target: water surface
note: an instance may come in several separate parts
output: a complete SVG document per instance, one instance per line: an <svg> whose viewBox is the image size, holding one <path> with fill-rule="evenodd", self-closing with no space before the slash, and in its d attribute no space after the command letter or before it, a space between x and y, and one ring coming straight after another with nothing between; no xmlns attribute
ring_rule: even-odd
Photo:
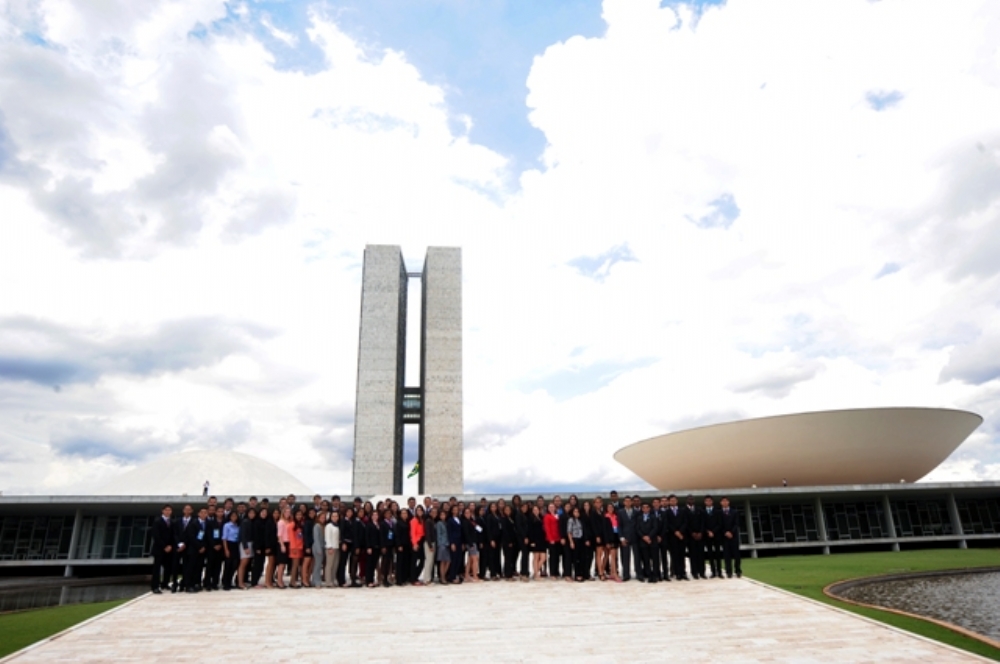
<svg viewBox="0 0 1000 664"><path fill-rule="evenodd" d="M842 597L855 601L901 610L941 620L1000 641L1000 571L886 581L856 586L838 593Z"/></svg>

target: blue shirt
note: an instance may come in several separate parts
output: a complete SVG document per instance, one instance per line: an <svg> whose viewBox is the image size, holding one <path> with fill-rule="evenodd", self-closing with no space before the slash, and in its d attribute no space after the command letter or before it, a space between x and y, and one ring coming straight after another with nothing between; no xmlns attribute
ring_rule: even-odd
<svg viewBox="0 0 1000 664"><path fill-rule="evenodd" d="M231 543L238 542L240 538L239 535L239 525L228 521L223 528L223 539Z"/></svg>

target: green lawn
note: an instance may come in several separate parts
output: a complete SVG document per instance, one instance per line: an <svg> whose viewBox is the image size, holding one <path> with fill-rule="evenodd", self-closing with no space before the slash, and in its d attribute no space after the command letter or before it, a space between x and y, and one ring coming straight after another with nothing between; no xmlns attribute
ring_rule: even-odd
<svg viewBox="0 0 1000 664"><path fill-rule="evenodd" d="M3 657L40 640L55 634L71 626L124 603L129 600L116 600L110 601L30 610L0 615L0 657Z"/></svg>
<svg viewBox="0 0 1000 664"><path fill-rule="evenodd" d="M995 660L1000 661L1000 650L928 622L873 609L860 607L828 598L821 590L830 583L853 578L920 571L1000 566L1000 549L936 549L931 550L867 553L842 553L825 556L785 556L743 560L743 572L749 577L769 584L951 645Z"/></svg>

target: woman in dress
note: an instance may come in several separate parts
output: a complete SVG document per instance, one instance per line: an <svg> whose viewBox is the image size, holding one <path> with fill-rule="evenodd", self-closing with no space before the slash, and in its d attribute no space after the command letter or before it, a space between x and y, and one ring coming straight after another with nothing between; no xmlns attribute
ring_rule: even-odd
<svg viewBox="0 0 1000 664"><path fill-rule="evenodd" d="M618 517L613 504L609 502L605 507L605 521L604 544L606 551L606 555L605 560L607 565L608 577L615 582L621 582L618 572L618 551L620 544Z"/></svg>
<svg viewBox="0 0 1000 664"><path fill-rule="evenodd" d="M436 560L439 566L438 582L442 585L446 583L448 569L450 565L451 557L451 551L447 525L448 514L443 506L438 515L438 519L435 524L435 530L437 545Z"/></svg>
<svg viewBox="0 0 1000 664"><path fill-rule="evenodd" d="M376 572L380 562L386 555L382 540L382 529L387 526L383 524L381 516L378 512L373 512L370 519L364 525L364 534L366 561L365 578L365 585L370 588L376 587ZM384 582L388 578L387 573L383 573L378 579Z"/></svg>
<svg viewBox="0 0 1000 664"><path fill-rule="evenodd" d="M275 588L275 572L276 562L280 552L278 533L278 524L281 518L280 510L276 508L271 513L270 517L265 523L265 540L268 551L267 558L267 563L265 571L265 588L270 589Z"/></svg>
<svg viewBox="0 0 1000 664"><path fill-rule="evenodd" d="M479 582L478 576L480 555L479 551L477 525L471 508L466 507L462 514L462 536L468 558L464 576L464 581L473 582Z"/></svg>
<svg viewBox="0 0 1000 664"><path fill-rule="evenodd" d="M396 548L395 573L395 580L397 585L401 586L409 584L412 563L413 550L411 540L410 514L407 509L398 510L394 527L394 541Z"/></svg>
<svg viewBox="0 0 1000 664"><path fill-rule="evenodd" d="M276 584L278 588L284 589L286 586L284 582L284 574L290 562L290 540L294 526L291 508L286 506L282 511L281 518L278 523L279 552L278 554L276 576Z"/></svg>
<svg viewBox="0 0 1000 664"><path fill-rule="evenodd" d="M243 590L248 590L247 579L247 570L253 559L254 553L254 546L253 542L254 532L254 525L256 521L257 513L256 508L250 507L247 511L244 520L240 523L239 532L239 565L237 573L237 586Z"/></svg>
<svg viewBox="0 0 1000 664"><path fill-rule="evenodd" d="M539 580L544 573L546 553L546 541L544 528L539 507L536 503L531 508L528 519L528 544L532 557L533 578Z"/></svg>
<svg viewBox="0 0 1000 664"><path fill-rule="evenodd" d="M303 587L311 587L312 583L312 573L314 566L313 550L314 540L314 531L315 519L317 512L315 508L310 506L305 512L305 515L301 525L303 538L303 555L301 575L301 582Z"/></svg>

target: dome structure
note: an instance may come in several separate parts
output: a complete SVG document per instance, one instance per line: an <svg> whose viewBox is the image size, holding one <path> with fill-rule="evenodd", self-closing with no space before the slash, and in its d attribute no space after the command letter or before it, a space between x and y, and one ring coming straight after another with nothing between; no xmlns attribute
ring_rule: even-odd
<svg viewBox="0 0 1000 664"><path fill-rule="evenodd" d="M979 415L965 411L929 408L873 408L803 413L730 422L661 435L622 448L613 455L624 466L661 491L782 486L784 479L794 486L910 483L921 479L948 457L984 420Z"/></svg>
<svg viewBox="0 0 1000 664"><path fill-rule="evenodd" d="M275 465L254 456L229 450L198 450L183 452L157 459L125 473L97 488L96 495L143 496L155 495L160 496L201 495L205 480L210 481L210 494L220 496L246 496L251 495L275 497L292 493L298 496L311 496L315 493L295 477Z"/></svg>

